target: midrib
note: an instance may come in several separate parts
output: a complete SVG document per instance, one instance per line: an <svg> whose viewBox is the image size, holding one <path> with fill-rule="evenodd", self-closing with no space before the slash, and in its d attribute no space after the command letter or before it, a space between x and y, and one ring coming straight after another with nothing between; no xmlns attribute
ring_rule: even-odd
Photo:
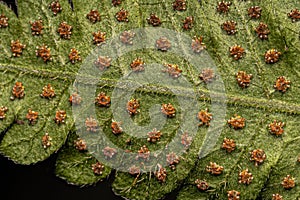
<svg viewBox="0 0 300 200"><path fill-rule="evenodd" d="M250 97L242 95L236 95L232 93L228 92L224 94L220 92L197 88L197 92L192 88L185 88L168 86L169 91L162 87L158 87L154 85L145 85L142 87L137 89L137 92L152 93L159 95L175 96L171 91L177 90L180 97L180 94L186 98L195 98L195 91L197 96L199 96L198 101L211 101L210 95L216 97L212 100L217 103L223 101L224 97L226 97L226 102L228 106L236 106L247 107L265 110L265 111L282 113L293 114L300 114L300 104L296 103L291 103L274 99L270 99ZM21 72L39 78L43 77L44 78L56 79L64 81L72 81L76 80L80 84L80 80L75 78L79 77L76 74L69 72L51 71L38 69L34 69L34 70L27 66L11 66L4 64L0 64L0 71L10 71L17 74ZM131 85L130 81L125 81L121 84L117 84L122 80L109 79L109 78L100 79L96 86L103 86L113 88L117 85L122 85L122 89L130 90L130 87L125 85ZM83 84L92 84L96 81L86 82L90 79L91 81L93 77L86 77L80 75L80 79L86 80Z"/></svg>

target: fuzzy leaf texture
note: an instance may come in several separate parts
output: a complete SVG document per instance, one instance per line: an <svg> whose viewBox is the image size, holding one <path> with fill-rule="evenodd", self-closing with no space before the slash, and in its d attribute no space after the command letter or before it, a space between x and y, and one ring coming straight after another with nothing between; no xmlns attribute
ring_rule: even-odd
<svg viewBox="0 0 300 200"><path fill-rule="evenodd" d="M0 119L0 152L17 164L28 165L43 161L54 153L58 153L55 174L70 183L80 186L93 184L104 179L110 174L115 176L112 188L115 193L127 199L163 199L167 194L176 191L178 200L197 199L229 199L228 192L234 190L239 191L241 199L272 199L273 194L279 194L286 200L300 199L300 152L299 141L300 87L299 83L300 21L294 21L287 15L294 9L300 9L300 3L296 0L281 0L252 1L233 0L227 13L217 12L218 1L186 1L186 10L180 11L174 10L172 4L175 0L123 0L120 5L113 6L111 1L73 0L71 5L66 1L59 1L63 10L55 15L49 8L51 0L18 0L18 16L2 2L0 6L0 14L4 14L8 19L8 27L0 27L0 105L8 108L3 119ZM167 176L165 182L158 181L154 173L145 172L137 176L116 169L116 173L111 173L112 167L105 164L105 160L96 159L91 152L75 149L74 142L78 137L72 113L72 106L69 101L70 91L81 65L95 48L92 33L99 31L106 32L106 39L119 37L120 32L137 28L152 27L146 20L154 12L161 20L160 28L165 28L188 35L191 39L195 36L202 36L208 53L215 64L218 75L216 79L223 79L226 95L226 115L223 120L215 122L222 133L213 148L206 156L198 157L202 144L215 136L206 134L209 127L203 126L198 127L189 150L182 153L175 170L166 166ZM181 122L180 104L174 96L159 86L155 91L149 86L135 91L133 97L141 102L140 112L132 118L135 124L146 125L150 123L149 112L155 104L172 103L179 111L174 118L167 119L162 131L163 135L158 142L151 144L146 139L134 138L129 131L116 136L111 132L111 123L114 118L112 108L100 107L95 108L96 118L106 137L121 149L137 152L145 143L150 151L164 148L176 134ZM167 52L146 49L125 54L111 62L111 66L103 72L96 89L95 96L102 91L111 96L119 79L130 72L130 64L135 58L142 57L145 63L177 63L182 70L182 74L192 85L197 97L197 105L189 105L197 112L210 107L212 101L210 93L219 94L220 90L209 91L206 83L200 79L188 61ZM235 74L240 70L253 75L249 87L242 88L238 85ZM64 21L73 27L70 39L62 39L57 31L59 24ZM283 75L292 83L285 93L274 89L275 80ZM265 161L257 166L250 159L250 152L256 149L263 149L266 155ZM44 44L50 48L52 60L46 62L36 55L36 48ZM270 133L269 126L275 120L285 122L284 133L278 137ZM236 130L226 122L235 115L239 115L246 119L245 127ZM23 98L11 100L13 88L16 82L22 82L25 88L25 94ZM277 49L281 54L278 62L271 64L266 63L264 55L270 49ZM255 31L261 22L267 24L270 31L267 40L261 40ZM17 40L26 46L19 57L15 57L11 51L11 41ZM233 45L239 45L246 51L240 60L233 59L229 50ZM239 183L239 173L246 168L252 175L253 179L249 185ZM40 36L33 36L30 23L40 19L44 28ZM220 175L209 174L206 169L210 162L215 162L224 168ZM221 28L226 21L236 21L236 33L230 36ZM231 153L221 148L224 137L235 140L236 146ZM49 84L55 89L55 98L41 98L43 87ZM117 22L115 15L122 7L129 12L128 22ZM259 6L262 11L259 19L250 19L248 9L252 6ZM67 116L65 123L57 124L54 120L57 110L66 110ZM80 51L81 61L71 63L68 56L72 47ZM92 24L86 16L92 10L99 10L101 20ZM283 188L282 181L288 174L295 179L295 186L289 189ZM38 119L31 125L26 117L29 109L38 112ZM98 161L104 163L104 171L100 174L93 173L92 166ZM188 30L183 29L183 20L189 16L193 16L193 26ZM209 188L200 192L195 183L196 179L205 180ZM42 139L47 132L51 138L51 146L43 148ZM189 127L200 122L195 119L188 122ZM118 153L117 158L122 159L123 154ZM151 166L154 171L158 166ZM92 135L88 140L94 140Z"/></svg>

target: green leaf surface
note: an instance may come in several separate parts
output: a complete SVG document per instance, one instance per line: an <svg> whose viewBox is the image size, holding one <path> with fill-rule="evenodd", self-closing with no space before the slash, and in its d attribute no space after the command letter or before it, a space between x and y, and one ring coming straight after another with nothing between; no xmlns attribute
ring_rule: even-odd
<svg viewBox="0 0 300 200"><path fill-rule="evenodd" d="M272 199L272 194L279 193L286 199L296 199L293 193L298 193L299 188L297 186L289 191L282 188L280 179L291 173L294 170L293 176L297 181L300 177L296 170L298 169L296 164L299 151L296 149L290 150L294 153L287 153L288 146L297 145L297 141L299 137L299 133L296 127L298 126L297 120L300 117L292 115L287 115L276 113L262 112L256 109L242 108L237 107L228 109L227 120L236 113L241 114L246 120L246 125L244 129L240 130L234 130L227 125L223 130L214 151L206 157L200 160L194 170L189 176L185 185L179 194L177 199L189 199L193 196L196 198L206 198L215 199L213 198L225 199L229 190L236 190L240 192L243 199L257 199L260 195L262 189L266 187L269 188L268 195L264 195L264 199ZM269 133L267 125L275 119L286 122L285 132L280 138ZM250 152L255 149L260 149L265 151L267 157L263 164L255 167L254 162L250 162ZM223 173L218 176L212 175L205 171L210 162L215 162L224 167ZM253 177L253 181L248 185L238 183L240 172L247 168ZM236 149L230 153L221 148L224 137L236 140ZM208 190L204 192L199 191L194 183L196 179L206 180L210 186ZM278 180L271 180L269 176L275 176ZM286 152L290 161L284 160ZM291 164L278 164L282 162L286 163L288 162ZM276 174L280 171L281 177ZM283 166L287 167L283 170ZM277 188L273 187L275 184Z"/></svg>
<svg viewBox="0 0 300 200"><path fill-rule="evenodd" d="M68 139L66 143L59 154L57 159L55 172L57 176L65 180L70 184L73 184L83 186L92 185L105 178L109 175L111 171L109 167L105 166L103 171L101 175L93 174L92 165L98 162L88 151L80 151L75 148L74 143L79 137L74 133L70 133Z"/></svg>
<svg viewBox="0 0 300 200"><path fill-rule="evenodd" d="M4 137L2 140L0 147L2 153L18 163L27 164L36 163L37 161L44 160L59 149L65 141L69 130L73 125L72 118L70 115L69 117L65 124L57 125L54 121L56 111L60 109L64 109L70 114L71 112L70 106L67 103L69 96L66 91L66 87L65 85L67 82L52 80L48 78L38 77L25 73L20 72L19 74L14 73L14 80L22 82L25 88L25 97L21 99L10 100L12 93L13 82L2 89L2 105L8 107L8 116L4 119L3 128L8 128ZM55 91L56 95L53 99L46 99L41 97L40 95L44 86L50 82ZM32 125L26 118L29 108L39 113L37 122ZM53 138L51 147L46 149L42 148L42 137L47 133ZM6 76L7 71L2 74Z"/></svg>
<svg viewBox="0 0 300 200"><path fill-rule="evenodd" d="M18 5L18 17L5 5L0 2L0 12L9 18L9 27L0 29L0 106L6 106L8 110L4 119L0 119L0 133L2 137L0 144L0 152L18 164L33 164L44 160L54 153L58 153L56 168L56 174L69 183L77 185L92 185L108 176L112 168L117 167L112 189L115 193L129 199L159 199L174 191L178 191L178 199L227 199L227 190L238 190L241 194L241 199L272 199L272 194L279 193L286 199L299 199L299 164L296 159L299 155L299 128L300 100L299 69L300 61L299 22L294 22L286 15L293 9L300 8L300 3L296 0L285 0L247 1L233 0L228 13L220 13L216 11L217 1L187 1L187 11L175 11L172 6L173 0L160 1L132 0L122 1L120 6L112 6L111 1L73 0L73 10L67 1L59 1L63 11L54 16L49 8L50 0L32 1L19 0ZM136 116L120 119L144 127L152 123L152 114L161 114L158 105L171 102L178 112L175 117L166 119L161 131L163 135L157 143L152 144L146 141L147 135L136 138L132 136L144 133L139 129L127 127L125 132L117 136L111 132L111 122L118 117L113 109L119 106L96 107L94 115L103 134L85 133L84 121L88 116L83 114L80 118L80 126L75 126L73 113L75 108L69 103L70 91L80 84L87 88L91 87L94 76L81 75L90 82L74 83L78 72L92 58L91 54L96 52L92 33L98 31L106 32L107 43L100 46L106 47L111 44L109 39L118 38L122 31L152 26L145 20L154 12L162 21L160 27L190 36L202 36L208 51L198 54L203 63L202 70L208 62L206 55L210 56L216 67L216 80L224 83L227 108L222 106L222 102L214 102L214 97L223 97L222 88L210 86L199 79L199 73L185 56L193 51L184 47L179 37L173 45L184 52L179 56L171 52L163 52L152 49L136 50L123 54L124 45L120 44L117 49L112 49L112 54L118 56L98 79L95 96L101 91L112 97L116 90L119 95L130 90L130 83L121 79L131 74L130 64L136 57L141 57L146 64L146 71L135 77L153 76L150 63L176 63L183 70L182 76L191 84L191 88L184 88L186 105L195 117L199 111L216 104L227 113L221 121L213 112L212 127L201 126L191 134L195 136L189 149L185 151L180 141L180 137L183 132L181 125L192 127L199 123L196 118L185 120L185 110L172 92L183 79L179 78L167 89L151 84L138 88L131 96L141 102L140 112ZM150 166L140 161L142 172L137 178L117 168L128 165L127 152L137 152L145 143L151 152L156 152L157 163ZM159 150L167 148L174 138L182 149L179 161L174 171L166 166L167 176L165 183L160 183L154 175L146 170L156 171L157 165L166 158L165 152ZM107 139L121 150L112 160L119 161L118 166L109 166L108 162L99 149ZM258 148L263 149L268 157L263 164L256 166L250 160L249 152ZM286 122L284 134L278 137L271 135L267 126L275 120ZM248 88L241 88L237 83L235 75L239 70L254 75ZM63 20L73 27L70 40L61 39L56 29ZM235 130L227 125L227 120L237 114L246 119L246 126L240 130ZM44 44L51 48L52 60L46 63L36 55L36 47ZM291 81L291 87L284 93L275 90L273 86L278 76L284 76ZM25 88L25 98L10 100L13 86L17 81L22 82ZM265 52L274 48L282 53L278 63L266 64L264 57ZM18 40L27 46L20 57L13 57L10 47L11 41ZM87 140L89 152L80 152L74 148L74 139L83 134ZM255 31L260 22L265 22L270 30L268 40L260 40ZM210 161L224 166L224 172L218 176L211 175L205 170ZM32 36L29 23L39 19L43 21L43 34L39 36ZM238 183L239 171L249 169L253 176L253 182L248 185ZM245 55L239 60L234 60L230 55L229 49L235 44L245 48ZM235 140L237 145L235 151L228 153L220 148L225 137ZM230 20L237 22L237 34L229 35L221 28L223 23ZM55 90L56 96L50 100L40 97L43 87L50 83ZM246 11L252 6L261 6L262 14L261 19L250 19ZM101 176L94 175L90 165L98 160L105 163L105 170ZM281 181L287 175L294 176L297 185L289 190L282 188ZM114 15L122 8L129 10L129 22L118 22ZM65 110L67 114L66 123L58 125L53 120L57 110ZM71 47L79 50L82 62L71 63L68 57ZM101 16L101 22L91 23L85 16L92 10L98 10ZM207 191L202 192L197 189L194 183L196 179L206 180L210 186ZM25 117L29 109L38 112L39 116L36 123L31 125ZM183 20L188 16L193 16L194 21L192 29L186 31L182 27ZM52 139L50 148L42 148L42 138L47 132ZM210 146L204 146L214 138L218 139L211 152L206 154ZM91 107L84 105L90 101L83 98L84 104L77 107L83 113ZM162 80L173 80L169 76L157 70L157 77L164 75ZM221 131L221 136L215 135L217 129ZM134 43L142 42L134 39Z"/></svg>

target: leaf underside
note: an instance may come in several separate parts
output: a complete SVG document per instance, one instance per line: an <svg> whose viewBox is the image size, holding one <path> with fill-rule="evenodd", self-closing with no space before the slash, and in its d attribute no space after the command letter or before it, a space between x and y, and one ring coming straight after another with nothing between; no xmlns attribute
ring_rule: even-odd
<svg viewBox="0 0 300 200"><path fill-rule="evenodd" d="M95 47L92 41L92 33L99 30L106 33L106 38L117 38L122 31L150 26L146 20L152 12L162 19L161 27L186 34L190 37L202 35L208 52L216 66L219 80L223 80L226 93L226 115L223 121L218 121L216 128L223 130L212 151L199 160L198 154L204 141L215 135L209 135L208 127L202 126L197 129L193 142L187 151L183 151L175 170L166 167L167 173L166 182L160 183L153 173L142 173L137 178L124 171L116 171L112 188L115 193L129 199L160 199L172 191L179 190L177 199L226 199L228 190L235 190L241 192L241 199L272 199L272 194L278 193L286 199L298 199L300 191L299 184L289 190L284 189L281 184L284 177L290 174L296 181L300 181L300 166L297 160L300 153L299 140L300 101L299 68L300 60L298 56L300 50L299 35L299 22L293 23L287 15L292 9L300 8L298 0L289 0L245 1L233 0L228 13L224 14L216 12L217 1L187 1L187 11L174 11L172 6L173 0L162 1L127 0L117 7L111 6L111 1L99 2L91 0L83 1L73 1L73 11L68 1L59 1L63 11L54 16L49 8L50 0L40 1L18 1L18 18L5 4L0 4L0 12L9 18L9 27L0 29L0 106L6 106L8 110L4 119L0 119L0 133L3 138L0 144L0 152L18 164L33 164L44 160L54 153L58 153L55 173L70 184L83 185L92 185L108 176L112 168L106 164L102 175L95 175L90 166L98 160L90 152L80 152L74 148L74 142L78 137L75 132L75 125L72 113L72 106L69 101L70 89L83 62L70 63L68 56L71 48L78 49L83 60L88 57ZM175 96L161 87L154 91L149 86L134 92L132 96L141 102L140 113L132 118L136 124L147 125L150 121L149 111L153 105L171 102L179 111L175 118L167 119L162 131L163 135L159 143L151 144L144 139L131 137L131 133L127 132L115 137L111 132L110 124L114 117L111 108L96 107L95 116L106 137L120 148L136 152L145 143L151 151L164 148L176 134L181 122L180 106ZM210 107L213 100L209 93L218 95L221 91L210 91L205 83L199 80L198 73L188 61L171 53L152 50L133 51L113 60L110 67L103 72L96 89L95 95L102 91L111 96L119 79L130 72L130 63L139 56L147 63L177 63L183 71L182 75L193 85L198 103L194 108L196 112ZM245 71L253 76L249 87L243 89L238 86L235 75L239 71ZM250 152L255 149L263 149L268 157L263 164L256 166L250 160ZM64 20L73 27L71 38L67 40L61 38L57 32L58 24ZM278 76L284 76L291 81L291 87L284 93L274 90L273 86ZM36 47L43 44L51 48L52 60L46 63L35 54ZM272 64L265 64L264 53L273 47L282 53L279 62ZM227 124L227 120L236 114L246 118L246 125L243 129L235 130ZM275 120L285 122L284 134L277 137L269 133L268 125ZM260 22L266 23L271 31L268 40L260 40L254 30ZM25 98L10 100L13 86L17 81L22 82L25 88ZM13 57L10 48L11 40L18 40L27 46L20 57ZM229 56L229 48L236 44L242 46L246 52L243 58L237 61ZM32 36L29 22L40 19L44 22L43 34L39 36ZM229 20L237 21L237 34L228 36L220 25ZM247 168L253 175L253 182L248 185L238 183L239 172ZM224 167L223 173L217 176L209 174L205 169L210 162L215 162ZM225 137L236 140L236 148L231 154L220 148ZM262 14L261 19L250 19L246 12L250 6L261 6ZM50 100L40 97L43 86L50 84L55 90L56 96ZM118 22L114 16L122 7L130 12L129 22ZM56 110L65 110L67 114L66 123L58 125L53 121ZM92 9L100 11L101 21L93 24L85 17ZM31 126L26 118L28 108L38 112L39 116L37 122ZM210 187L207 191L200 192L194 183L196 179L206 180ZM182 23L187 16L193 16L194 20L193 27L189 30L183 30ZM52 138L50 148L43 148L41 140L47 132ZM192 126L199 122L195 120L188 123ZM166 74L165 79L173 80ZM126 143L129 137L132 144ZM124 156L119 153L116 158Z"/></svg>

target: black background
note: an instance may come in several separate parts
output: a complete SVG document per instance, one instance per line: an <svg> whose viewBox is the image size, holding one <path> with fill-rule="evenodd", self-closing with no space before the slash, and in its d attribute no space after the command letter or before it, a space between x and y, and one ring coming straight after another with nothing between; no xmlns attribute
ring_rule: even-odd
<svg viewBox="0 0 300 200"><path fill-rule="evenodd" d="M55 176L54 169L55 171L55 164L56 156L55 154L46 160L33 165L27 166L16 164L2 155L0 157L0 181L1 185L0 190L0 199L7 199L12 200L19 199L17 200L30 199L66 199L64 200L73 199L71 200L98 199L121 200L122 198L115 195L112 191L110 186L111 178L102 182L98 182L96 185L85 187L80 187L68 184L67 182Z"/></svg>

